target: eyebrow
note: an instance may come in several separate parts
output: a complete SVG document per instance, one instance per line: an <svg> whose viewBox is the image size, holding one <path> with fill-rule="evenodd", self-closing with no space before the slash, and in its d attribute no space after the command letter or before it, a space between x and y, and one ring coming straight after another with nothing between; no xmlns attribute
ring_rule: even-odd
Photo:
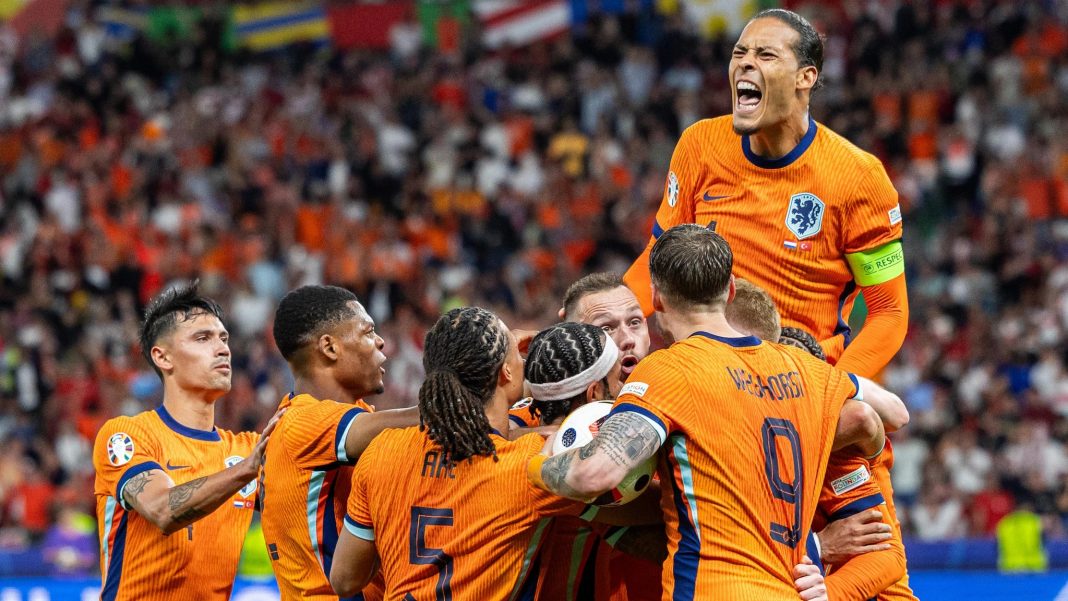
<svg viewBox="0 0 1068 601"><path fill-rule="evenodd" d="M779 48L774 46L756 46L754 49L758 54L765 51L779 52ZM741 51L746 52L750 48L742 44L735 44L734 48Z"/></svg>
<svg viewBox="0 0 1068 601"><path fill-rule="evenodd" d="M192 332L191 336L195 338L202 335L210 335L215 333L215 330L209 329L203 329ZM220 336L228 335L228 330L223 329L218 332Z"/></svg>

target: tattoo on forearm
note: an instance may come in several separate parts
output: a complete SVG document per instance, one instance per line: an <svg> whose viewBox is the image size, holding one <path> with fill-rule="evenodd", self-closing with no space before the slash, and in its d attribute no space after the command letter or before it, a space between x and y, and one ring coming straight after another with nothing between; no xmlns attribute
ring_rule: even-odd
<svg viewBox="0 0 1068 601"><path fill-rule="evenodd" d="M135 505L138 497L147 485L151 478L148 471L136 475L128 481L123 490L123 499L131 506Z"/></svg>
<svg viewBox="0 0 1068 601"><path fill-rule="evenodd" d="M562 496L573 498L579 498L581 495L566 483L566 479L569 469L574 457L574 452L568 452L548 458L542 465L542 478L546 485L554 492Z"/></svg>
<svg viewBox="0 0 1068 601"><path fill-rule="evenodd" d="M629 469L656 452L660 444L659 436L654 428L643 418L635 414L623 413L612 417L604 423L594 441L580 451L580 459L589 459L598 449L616 464Z"/></svg>
<svg viewBox="0 0 1068 601"><path fill-rule="evenodd" d="M203 477L174 487L169 490L169 506L172 516L175 521L182 522L194 520L207 514L208 512L196 507L186 507L195 492L206 483L208 477Z"/></svg>

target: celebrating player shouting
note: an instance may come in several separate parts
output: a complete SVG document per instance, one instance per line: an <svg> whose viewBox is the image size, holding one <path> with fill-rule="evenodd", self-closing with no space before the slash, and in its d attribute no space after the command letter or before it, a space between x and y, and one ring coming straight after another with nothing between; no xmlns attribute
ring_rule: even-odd
<svg viewBox="0 0 1068 601"><path fill-rule="evenodd" d="M691 222L710 228L727 239L738 258L735 273L768 291L781 311L784 325L801 327L817 336L830 361L843 369L872 378L898 351L906 333L908 313L901 242L901 213L896 192L879 160L812 119L809 113L810 93L818 87L824 47L819 35L805 19L788 10L772 9L759 12L746 26L735 45L728 73L734 101L731 115L700 121L683 132L672 156L665 193L654 224L651 243L624 277L641 301L646 315L652 312L647 257L653 241L674 225ZM863 330L854 340L846 321L861 290L869 311Z"/></svg>

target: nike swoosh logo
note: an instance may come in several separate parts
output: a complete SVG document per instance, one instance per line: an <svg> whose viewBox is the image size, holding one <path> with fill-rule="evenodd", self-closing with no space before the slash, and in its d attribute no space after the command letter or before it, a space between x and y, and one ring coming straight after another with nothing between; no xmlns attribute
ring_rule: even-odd
<svg viewBox="0 0 1068 601"><path fill-rule="evenodd" d="M177 470L186 469L191 467L191 465L171 465L168 460L165 466L167 470L173 471Z"/></svg>
<svg viewBox="0 0 1068 601"><path fill-rule="evenodd" d="M705 191L703 198L704 201L708 202L722 199L729 198L729 195L717 196L711 196Z"/></svg>

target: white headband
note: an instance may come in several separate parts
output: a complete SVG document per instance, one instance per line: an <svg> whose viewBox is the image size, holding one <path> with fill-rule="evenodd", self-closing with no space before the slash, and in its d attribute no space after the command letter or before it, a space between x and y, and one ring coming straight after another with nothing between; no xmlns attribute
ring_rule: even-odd
<svg viewBox="0 0 1068 601"><path fill-rule="evenodd" d="M530 392L534 399L542 401L557 401L569 399L586 390L589 385L606 377L619 358L619 350L612 338L606 335L605 342L601 355L591 366L578 374L557 382L549 383L537 383L527 382Z"/></svg>

